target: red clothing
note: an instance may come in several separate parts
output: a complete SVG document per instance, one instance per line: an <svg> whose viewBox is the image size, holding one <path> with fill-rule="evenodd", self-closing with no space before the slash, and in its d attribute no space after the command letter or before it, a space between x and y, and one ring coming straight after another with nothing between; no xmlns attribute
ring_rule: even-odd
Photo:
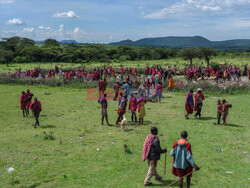
<svg viewBox="0 0 250 188"><path fill-rule="evenodd" d="M156 96L160 95L162 92L162 85L161 84L157 84L156 88L155 93Z"/></svg>
<svg viewBox="0 0 250 188"><path fill-rule="evenodd" d="M25 94L21 94L20 97L21 108L23 111L26 107L26 95Z"/></svg>
<svg viewBox="0 0 250 188"><path fill-rule="evenodd" d="M204 94L201 92L199 95L198 91L195 95L195 104L194 111L197 111L197 102L199 99L199 97L201 97L203 101L205 99Z"/></svg>
<svg viewBox="0 0 250 188"><path fill-rule="evenodd" d="M129 106L131 110L131 112L136 112L137 108L137 99L135 96L130 98Z"/></svg>
<svg viewBox="0 0 250 188"><path fill-rule="evenodd" d="M223 111L223 105L224 104L221 103L217 104L217 111L218 113L222 113Z"/></svg>
<svg viewBox="0 0 250 188"><path fill-rule="evenodd" d="M31 103L33 94L31 92L27 92L25 93L26 97L26 107L29 107Z"/></svg>
<svg viewBox="0 0 250 188"><path fill-rule="evenodd" d="M150 135L147 136L144 143L143 150L142 160L143 162L147 159L151 146L151 142L152 142L154 138L159 138L155 135L150 134Z"/></svg>
<svg viewBox="0 0 250 188"><path fill-rule="evenodd" d="M42 109L41 102L37 100L36 102L35 100L31 103L30 108L32 110L37 110L37 108L40 112Z"/></svg>
<svg viewBox="0 0 250 188"><path fill-rule="evenodd" d="M193 171L193 168L190 164L187 169L174 168L172 165L172 174L178 177L182 177L189 173ZM192 156L191 145L189 142L186 146L186 148L191 154ZM178 144L178 142L179 141L175 142L172 148L174 149ZM192 177L192 172L189 176L188 174L188 177ZM174 165L175 159L174 157L173 163Z"/></svg>

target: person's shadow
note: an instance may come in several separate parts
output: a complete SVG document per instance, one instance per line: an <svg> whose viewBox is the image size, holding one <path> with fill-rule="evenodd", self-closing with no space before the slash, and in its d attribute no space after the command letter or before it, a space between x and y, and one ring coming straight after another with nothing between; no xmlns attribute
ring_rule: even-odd
<svg viewBox="0 0 250 188"><path fill-rule="evenodd" d="M173 184L169 187L179 187L179 181L173 180L162 180L158 181L160 183L153 183L152 186L156 186L163 187L170 186L168 185ZM186 187L187 185L187 184L184 180L183 182L183 187ZM189 184L192 185L192 184L193 183Z"/></svg>
<svg viewBox="0 0 250 188"><path fill-rule="evenodd" d="M161 180L159 181L157 182L159 183L153 183L152 186L166 187L167 186L171 184L177 180ZM175 187L179 187L179 182L178 181L172 185L171 186Z"/></svg>

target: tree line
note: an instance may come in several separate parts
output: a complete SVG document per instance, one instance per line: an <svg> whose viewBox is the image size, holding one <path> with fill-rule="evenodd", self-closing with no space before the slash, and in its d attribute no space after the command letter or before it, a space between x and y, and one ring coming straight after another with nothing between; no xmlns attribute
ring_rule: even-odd
<svg viewBox="0 0 250 188"><path fill-rule="evenodd" d="M45 40L43 44L36 44L34 40L27 38L23 38L17 36L9 38L4 38L0 43L0 63L4 64L15 63L38 62L61 62L84 63L88 63L92 61L107 62L114 60L122 61L129 60L155 60L172 58L181 57L186 60L189 60L191 65L193 58L203 59L207 62L208 66L211 58L221 52L215 51L214 49L205 47L188 48L180 49L159 48L153 47L141 47L119 46L115 48L108 48L107 45L99 44L61 44L57 41L53 39L49 39Z"/></svg>

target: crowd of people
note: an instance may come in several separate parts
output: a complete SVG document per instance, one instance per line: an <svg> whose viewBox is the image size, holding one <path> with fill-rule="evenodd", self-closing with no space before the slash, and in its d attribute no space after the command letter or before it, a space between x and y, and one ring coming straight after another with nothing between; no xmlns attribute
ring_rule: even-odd
<svg viewBox="0 0 250 188"><path fill-rule="evenodd" d="M250 72L245 64L245 67L244 65L243 72L240 70L240 68L235 65L236 66L228 66L224 68L219 68L215 69L211 67L201 67L191 66L187 67L187 65L184 69L184 73L186 77L187 80L190 81L194 80L203 79L207 78L208 80L210 78L216 80L217 83L221 78L224 81L228 80L229 81L233 79L235 81L240 79L242 75L247 76L247 74L250 80Z"/></svg>

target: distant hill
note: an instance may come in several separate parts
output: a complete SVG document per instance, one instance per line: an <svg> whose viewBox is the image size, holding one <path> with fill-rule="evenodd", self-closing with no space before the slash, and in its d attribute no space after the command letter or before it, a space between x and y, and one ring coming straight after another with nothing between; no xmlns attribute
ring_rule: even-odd
<svg viewBox="0 0 250 188"><path fill-rule="evenodd" d="M64 44L73 44L71 43L76 44L78 43L78 42L74 40L61 40L63 41L58 41L59 43ZM39 44L43 44L45 42L43 41L34 41Z"/></svg>
<svg viewBox="0 0 250 188"><path fill-rule="evenodd" d="M118 45L139 46L144 46L163 47L176 48L197 47L201 46L208 47L209 47L221 49L243 49L250 48L250 39L238 39L234 40L218 41L211 41L205 38L200 36L186 37L169 36L167 37L146 38L145 38L135 41L129 40L122 40L124 41L110 43L110 44L114 45Z"/></svg>
<svg viewBox="0 0 250 188"><path fill-rule="evenodd" d="M59 41L59 43L67 44L71 44L72 43L77 44L78 42L74 40L61 40L63 41Z"/></svg>

